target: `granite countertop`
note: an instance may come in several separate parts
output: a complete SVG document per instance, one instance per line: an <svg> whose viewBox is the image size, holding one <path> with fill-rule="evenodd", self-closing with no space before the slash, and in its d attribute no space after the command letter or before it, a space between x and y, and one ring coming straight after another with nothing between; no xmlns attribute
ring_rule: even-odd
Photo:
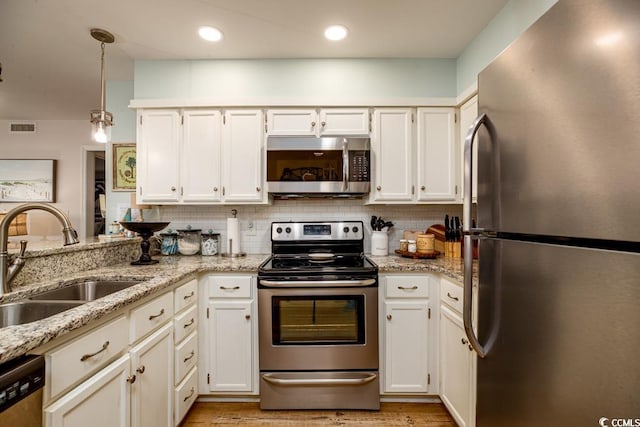
<svg viewBox="0 0 640 427"><path fill-rule="evenodd" d="M38 286L6 294L2 301L4 303L28 297L36 293L61 287L72 283L90 279L131 279L142 280L139 284L99 299L87 303L39 321L0 328L0 364L22 355L52 340L62 336L157 292L170 287L182 281L196 278L200 273L215 272L234 272L256 273L260 264L270 255L266 254L250 254L245 257L235 258L195 256L154 257L161 262L148 266L132 266L128 262L62 276L46 282L41 282ZM462 260L440 258L432 260L415 260L391 255L370 257L378 265L380 273L410 273L430 272L443 274L457 281L462 282Z"/></svg>

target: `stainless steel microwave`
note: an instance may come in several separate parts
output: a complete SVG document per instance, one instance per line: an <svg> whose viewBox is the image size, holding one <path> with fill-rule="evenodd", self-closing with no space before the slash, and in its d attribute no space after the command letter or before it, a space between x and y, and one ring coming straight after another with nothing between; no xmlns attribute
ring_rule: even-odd
<svg viewBox="0 0 640 427"><path fill-rule="evenodd" d="M267 179L268 191L276 196L361 196L370 191L370 139L362 137L279 137L267 138Z"/></svg>

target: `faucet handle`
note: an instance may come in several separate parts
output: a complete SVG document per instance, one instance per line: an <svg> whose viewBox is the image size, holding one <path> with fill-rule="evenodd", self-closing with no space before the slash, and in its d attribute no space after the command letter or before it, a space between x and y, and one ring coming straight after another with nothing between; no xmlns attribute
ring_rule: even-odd
<svg viewBox="0 0 640 427"><path fill-rule="evenodd" d="M27 248L28 241L26 240L20 240L20 247L19 256L22 257L24 256Z"/></svg>

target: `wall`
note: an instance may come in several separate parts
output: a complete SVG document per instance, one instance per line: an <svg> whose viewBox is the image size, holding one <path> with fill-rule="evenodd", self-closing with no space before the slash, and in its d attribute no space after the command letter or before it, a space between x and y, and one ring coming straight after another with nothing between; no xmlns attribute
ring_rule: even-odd
<svg viewBox="0 0 640 427"><path fill-rule="evenodd" d="M374 215L393 222L394 226L389 234L390 252L399 248L399 241L403 230L426 230L430 225L443 222L445 214L462 216L462 205L422 205L418 206L364 205L363 200L307 199L309 200L277 200L267 206L166 206L159 208L161 220L170 221L169 228L174 230L184 228L188 225L207 231L211 229L222 235L220 240L223 252L227 252L226 241L226 218L231 217L231 209L237 209L241 232L241 251L248 253L271 253L270 224L274 221L326 220L360 220L364 222L365 230L365 252L370 252L370 217ZM247 235L248 226L250 221L254 222L255 235Z"/></svg>
<svg viewBox="0 0 640 427"><path fill-rule="evenodd" d="M465 49L457 59L456 69L457 73L457 95L476 83L477 74L481 71L501 52L525 30L552 6L558 0L511 0L502 9Z"/></svg>
<svg viewBox="0 0 640 427"><path fill-rule="evenodd" d="M11 121L0 120L0 157L4 159L53 159L57 161L56 207L67 213L79 232L82 231L81 222L83 182L82 175L82 146L91 145L90 134L91 128L87 112L87 120L64 121L58 120L50 120L36 121L36 134L24 134L10 133L9 128ZM30 211L29 216L29 231L40 236L51 236L62 239L61 230L56 220L46 212ZM14 203L0 203L0 210L9 210L20 204Z"/></svg>

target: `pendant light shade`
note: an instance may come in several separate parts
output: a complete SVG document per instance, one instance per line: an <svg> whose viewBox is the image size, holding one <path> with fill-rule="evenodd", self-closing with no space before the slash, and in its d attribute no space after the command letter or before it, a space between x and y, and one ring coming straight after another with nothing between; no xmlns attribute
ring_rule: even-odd
<svg viewBox="0 0 640 427"><path fill-rule="evenodd" d="M101 99L100 110L93 110L90 112L91 116L92 130L92 138L95 142L102 143L107 143L110 138L110 130L113 123L113 117L111 113L106 111L104 67L104 52L106 43L113 43L115 39L113 35L105 30L95 28L90 30L90 33L93 38L101 42L101 74L100 78L101 82Z"/></svg>

